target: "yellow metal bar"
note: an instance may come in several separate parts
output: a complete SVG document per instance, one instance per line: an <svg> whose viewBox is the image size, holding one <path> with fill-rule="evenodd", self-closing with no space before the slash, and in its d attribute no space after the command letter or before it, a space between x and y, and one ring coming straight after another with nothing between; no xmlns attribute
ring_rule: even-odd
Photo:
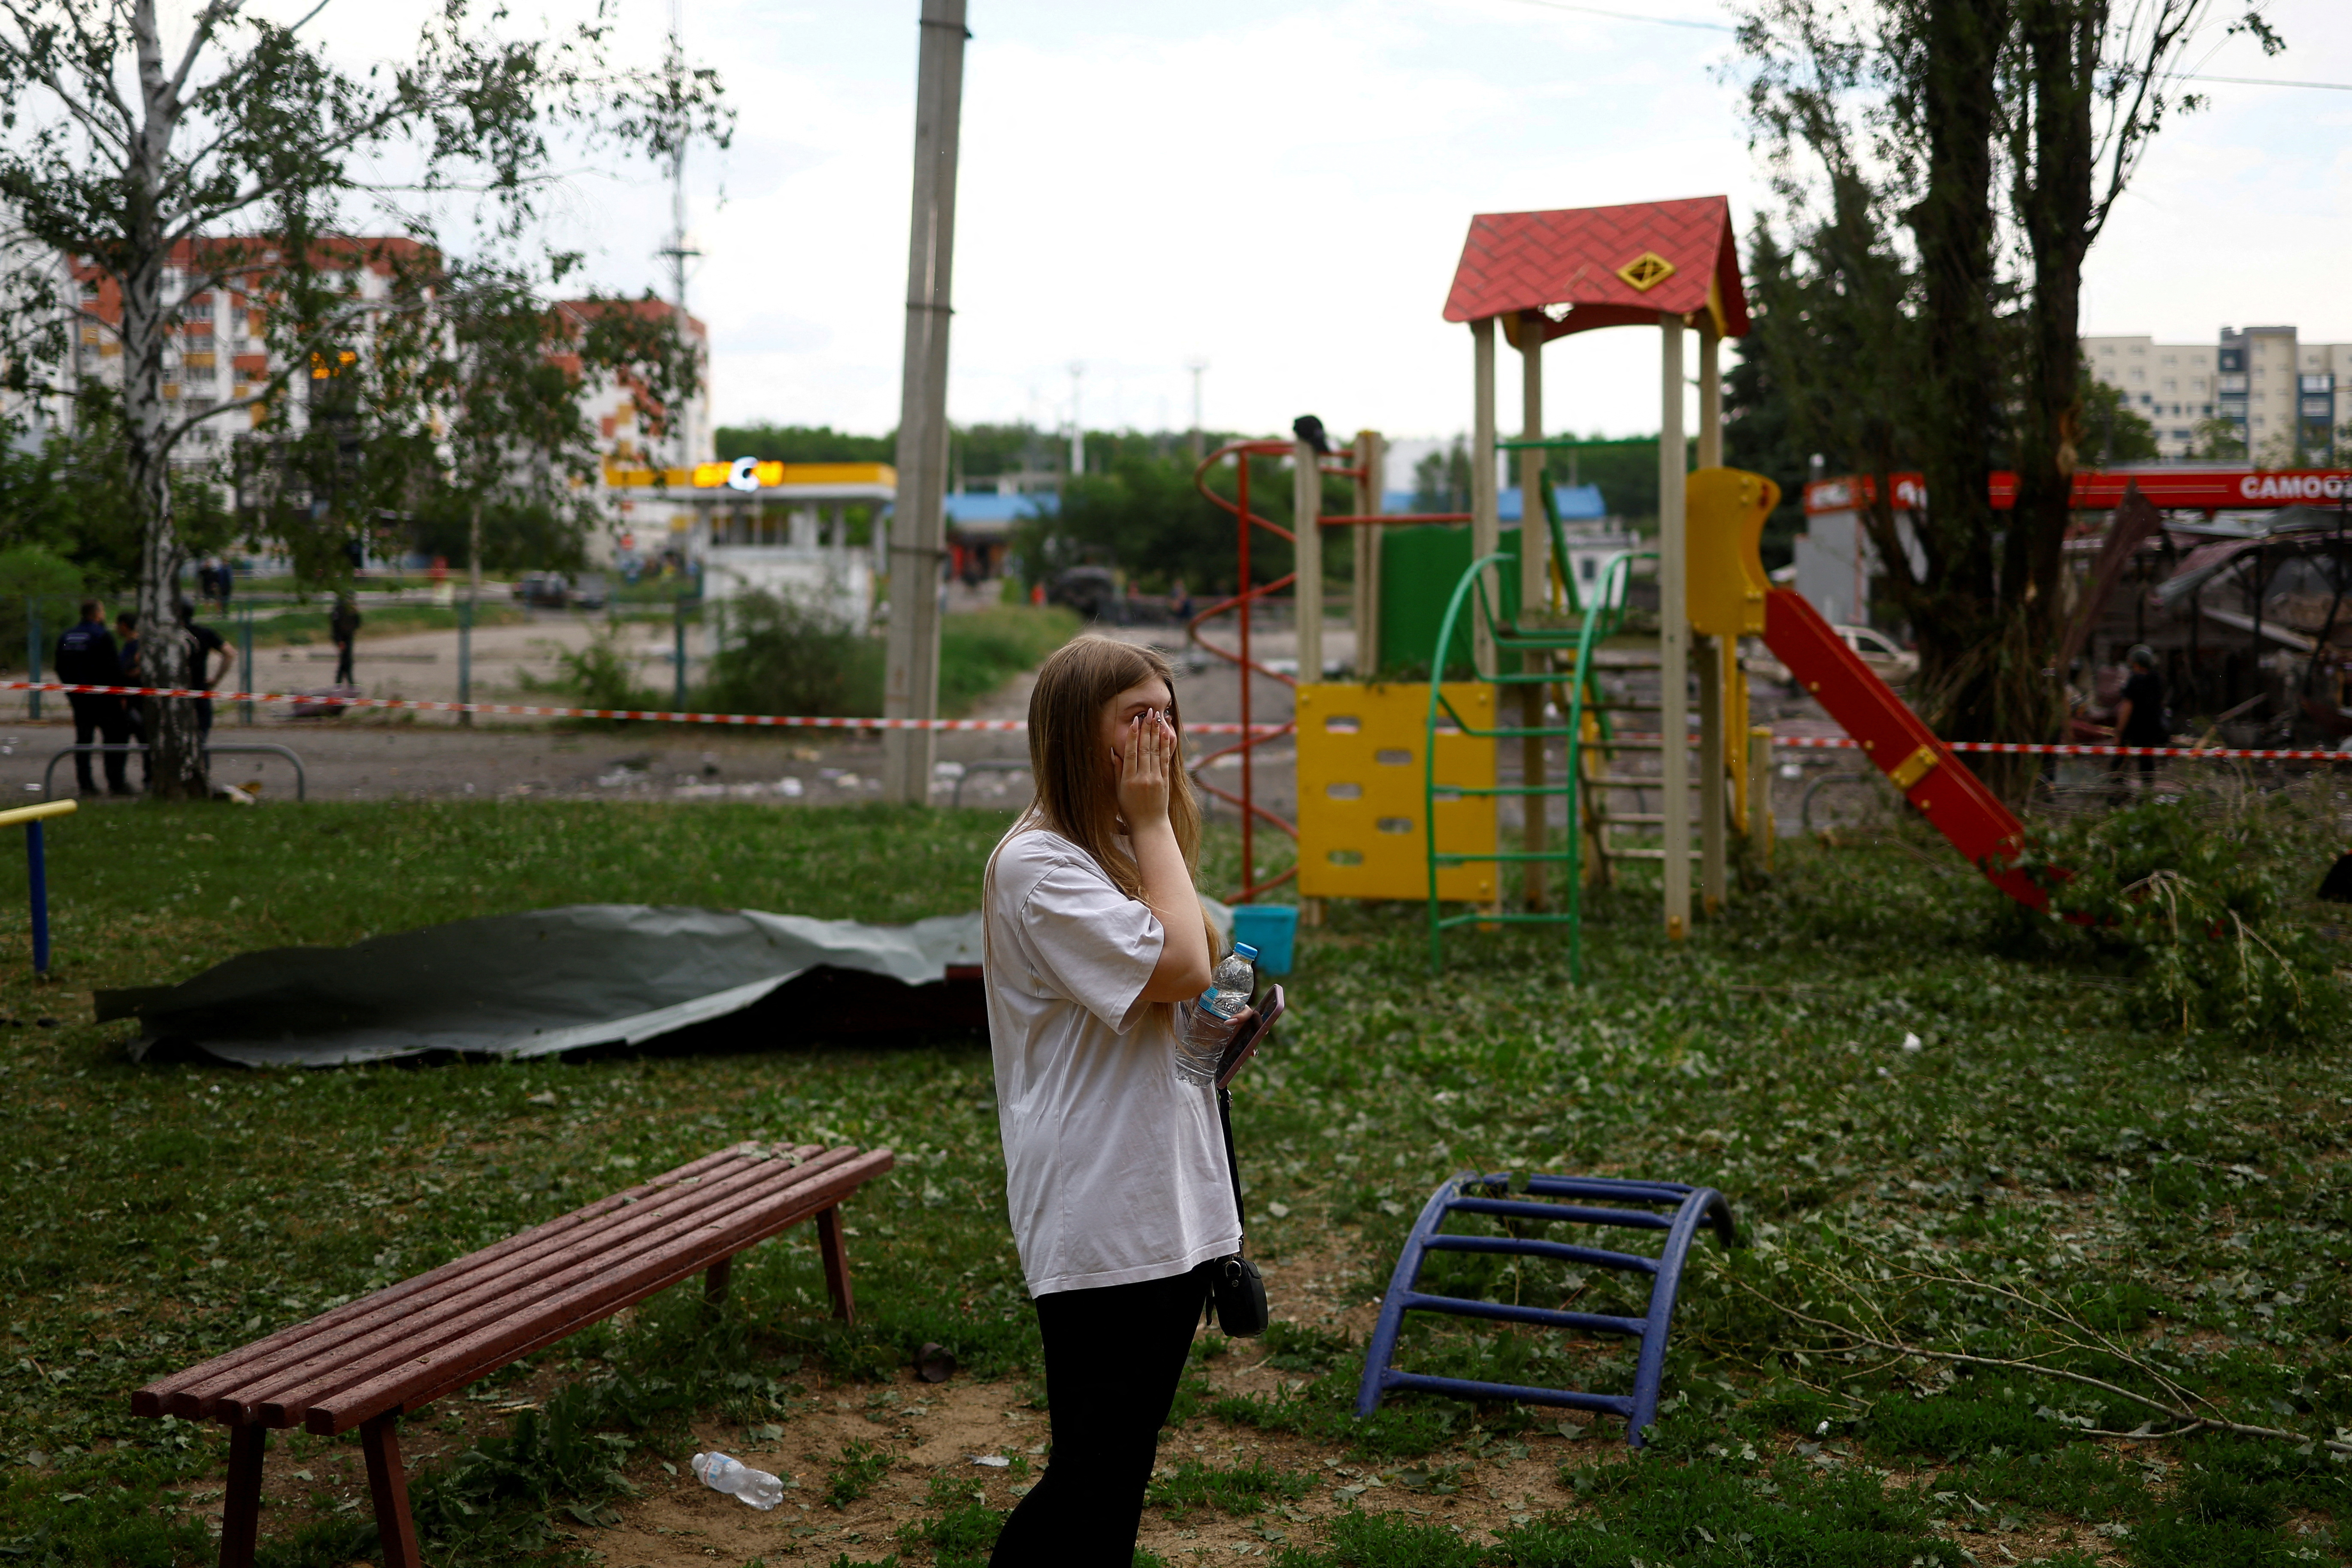
<svg viewBox="0 0 2352 1568"><path fill-rule="evenodd" d="M43 819L73 814L78 808L78 801L68 798L0 811L0 826L20 825Z"/></svg>

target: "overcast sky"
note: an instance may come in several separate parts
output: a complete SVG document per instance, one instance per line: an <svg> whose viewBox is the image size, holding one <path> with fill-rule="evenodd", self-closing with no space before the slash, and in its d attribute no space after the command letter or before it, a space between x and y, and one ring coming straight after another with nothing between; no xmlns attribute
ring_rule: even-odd
<svg viewBox="0 0 2352 1568"><path fill-rule="evenodd" d="M1432 436L1468 424L1469 333L1439 315L1471 214L1725 193L1744 237L1766 197L1759 163L1747 147L1727 33L1575 14L1532 0L971 0L964 101L949 409L955 421L1068 419L1075 362L1087 426L1182 428L1191 419L1190 360L1205 360L1205 415L1214 427L1275 431L1310 409L1334 428ZM889 429L898 418L919 0L686 0L688 52L720 70L741 124L731 151L698 153L689 168L692 237L706 254L689 285L691 307L712 326L718 419ZM2222 324L2294 323L2308 342L2352 339L2352 92L2211 84L2212 108L2171 121L2090 262L2083 328L2209 342ZM1622 329L1565 339L1546 353L1552 426L1622 435L1657 428L1656 334ZM669 205L661 177L641 165L578 178L554 226L606 287L656 281ZM2274 60L2214 26L2188 59L2206 73L2352 82L2352 7L2338 0L2273 0L2269 13L2292 47ZM404 1L355 12L339 0L345 47L364 48L412 8ZM1723 24L1716 0L1599 0L1610 9ZM658 0L623 0L624 37L656 51L667 15Z"/></svg>

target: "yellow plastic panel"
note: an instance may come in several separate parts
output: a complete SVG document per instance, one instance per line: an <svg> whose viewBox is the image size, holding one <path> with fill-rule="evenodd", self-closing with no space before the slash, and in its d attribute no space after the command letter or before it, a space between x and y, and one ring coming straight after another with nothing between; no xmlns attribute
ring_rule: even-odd
<svg viewBox="0 0 2352 1568"><path fill-rule="evenodd" d="M1428 868L1424 837L1423 752L1430 699L1426 685L1316 683L1299 686L1297 696L1299 854L1298 890L1302 896L1422 900L1429 897ZM1497 843L1495 796L1444 796L1444 787L1492 787L1496 780L1494 740L1441 731L1437 739L1435 816L1439 850L1450 853L1492 852ZM1491 902L1496 895L1493 863L1441 867L1439 897L1452 901ZM1481 682L1450 683L1443 689L1456 712L1475 728L1494 727L1494 689Z"/></svg>
<svg viewBox="0 0 2352 1568"><path fill-rule="evenodd" d="M1769 585L1758 552L1763 523L1780 500L1780 488L1769 478L1736 469L1717 468L1694 470L1685 479L1686 604L1693 631L1727 638L1764 632L1765 597Z"/></svg>

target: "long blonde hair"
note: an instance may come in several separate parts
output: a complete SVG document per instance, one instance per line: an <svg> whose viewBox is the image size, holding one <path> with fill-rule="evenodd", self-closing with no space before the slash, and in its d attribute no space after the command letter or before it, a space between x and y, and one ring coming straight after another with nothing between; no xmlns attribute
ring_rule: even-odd
<svg viewBox="0 0 2352 1568"><path fill-rule="evenodd" d="M1031 696L1027 732L1036 795L1028 817L1082 847L1118 889L1131 898L1142 899L1142 878L1132 857L1118 847L1119 824L1116 781L1101 742L1101 715L1106 705L1122 693L1156 678L1169 688L1168 721L1180 741L1170 780L1169 818L1189 874L1197 884L1201 816L1199 801L1181 760L1182 727L1171 666L1157 650L1087 634L1062 647L1041 667ZM1212 954L1222 952L1222 940L1203 911Z"/></svg>

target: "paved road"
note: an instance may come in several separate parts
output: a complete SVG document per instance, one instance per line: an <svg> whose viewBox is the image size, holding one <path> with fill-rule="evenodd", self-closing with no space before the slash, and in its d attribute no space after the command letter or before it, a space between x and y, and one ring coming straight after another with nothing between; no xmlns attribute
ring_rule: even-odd
<svg viewBox="0 0 2352 1568"><path fill-rule="evenodd" d="M824 805L879 797L882 742L825 731L729 731L646 724L619 731L486 719L466 730L443 714L383 714L301 721L264 708L249 728L225 711L216 734L223 742L266 742L289 746L304 758L311 799L519 796L615 799L734 799ZM604 623L562 613L541 613L529 625L482 628L474 635L474 692L478 701L549 701L561 652L583 647ZM934 799L954 798L961 767L962 803L1015 809L1030 798L1025 734L960 731L937 736ZM357 659L361 686L371 695L453 701L457 695L457 634L441 630L362 639ZM1241 682L1231 666L1186 648L1181 627L1103 627L1104 634L1160 647L1178 667L1178 698L1190 722L1239 720ZM47 723L28 722L20 695L0 707L0 798L36 798L47 758L72 740L57 698L45 700ZM257 681L271 690L324 687L332 671L331 648L261 649ZM1286 736L1257 749L1256 797L1269 811L1296 819L1295 747ZM667 625L632 623L618 634L644 687L667 691L671 682L671 630ZM1775 778L1780 831L1793 833L1805 783L1824 771L1857 772L1853 760L1837 752L1784 753L1798 772ZM295 775L281 758L222 755L216 773L223 783L260 783L264 800L290 797ZM1813 703L1758 689L1758 718L1787 732L1836 732ZM1292 713L1290 689L1279 680L1252 679L1253 720L1286 722ZM974 718L1024 718L1032 682L1023 676L981 703ZM1278 625L1256 629L1253 653L1277 666L1296 657L1295 634ZM1238 792L1238 758L1225 757L1204 771L1207 780ZM1347 661L1353 637L1336 626L1327 633L1326 658ZM689 672L704 654L699 631L689 629ZM1199 737L1193 754L1223 749L1229 738ZM74 788L70 761L56 770L60 794ZM1234 808L1211 801L1212 819L1234 820Z"/></svg>

